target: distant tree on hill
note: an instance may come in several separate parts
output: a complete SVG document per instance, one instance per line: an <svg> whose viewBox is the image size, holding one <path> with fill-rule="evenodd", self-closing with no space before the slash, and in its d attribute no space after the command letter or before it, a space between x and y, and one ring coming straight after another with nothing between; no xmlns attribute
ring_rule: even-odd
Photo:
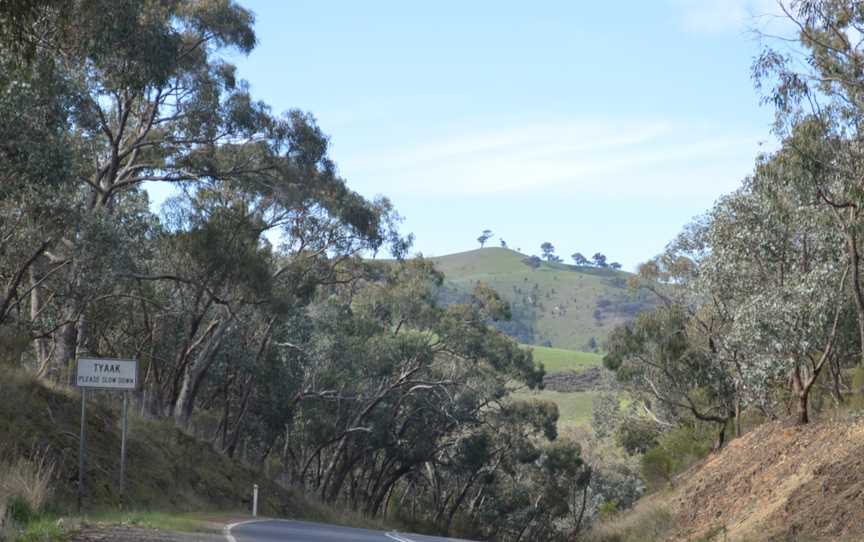
<svg viewBox="0 0 864 542"><path fill-rule="evenodd" d="M548 255L547 259L549 262L556 263L562 263L562 259L558 256L553 254L549 256Z"/></svg>
<svg viewBox="0 0 864 542"><path fill-rule="evenodd" d="M622 268L622 266L620 263L616 262L612 262L609 266L610 267L613 269L618 270Z"/></svg>
<svg viewBox="0 0 864 542"><path fill-rule="evenodd" d="M489 229L485 229L477 239L480 244L482 249L484 247L486 242L494 236L493 232Z"/></svg>
<svg viewBox="0 0 864 542"><path fill-rule="evenodd" d="M507 248L507 244L505 240L502 237L500 240L500 244L502 248Z"/></svg>
<svg viewBox="0 0 864 542"><path fill-rule="evenodd" d="M552 258L554 255L555 247L548 241L541 244L541 250L543 254L543 258L549 261L553 261Z"/></svg>
<svg viewBox="0 0 864 542"><path fill-rule="evenodd" d="M574 252L571 256L576 266L583 266L590 265L589 261L584 255L579 252Z"/></svg>
<svg viewBox="0 0 864 542"><path fill-rule="evenodd" d="M592 259L594 263L597 267L604 268L608 267L607 261L606 263L607 257L603 254L598 252L593 255Z"/></svg>

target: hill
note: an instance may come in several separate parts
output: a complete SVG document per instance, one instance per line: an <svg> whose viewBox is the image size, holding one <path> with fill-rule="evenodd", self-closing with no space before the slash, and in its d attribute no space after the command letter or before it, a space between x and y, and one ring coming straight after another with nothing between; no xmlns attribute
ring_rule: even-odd
<svg viewBox="0 0 864 542"><path fill-rule="evenodd" d="M469 293L478 281L488 284L512 305L513 320L499 325L500 329L523 343L584 351L596 350L611 330L618 324L629 320L652 305L652 301L646 293L635 294L627 288L627 280L632 274L623 271L545 262L536 267L529 265L524 254L504 248L492 247L432 258L436 268L445 274L444 301L457 301Z"/></svg>
<svg viewBox="0 0 864 542"><path fill-rule="evenodd" d="M719 453L713 454L678 477L672 489L643 499L632 512L617 520L614 526L607 525L597 528L591 540L846 540L864 540L864 420L860 418L853 421L835 421L792 427L780 422L766 423L732 442ZM664 524L652 537L646 535L646 525Z"/></svg>

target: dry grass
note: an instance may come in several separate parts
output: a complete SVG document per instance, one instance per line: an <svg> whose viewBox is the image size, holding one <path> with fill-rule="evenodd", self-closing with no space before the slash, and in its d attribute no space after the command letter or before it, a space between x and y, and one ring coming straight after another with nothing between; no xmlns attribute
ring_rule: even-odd
<svg viewBox="0 0 864 542"><path fill-rule="evenodd" d="M42 511L51 493L51 485L56 469L56 463L50 456L48 448L39 448L28 456L24 455L10 454L16 459L0 462L0 526L7 515L7 509L11 500L17 497L27 504L31 512L38 513Z"/></svg>
<svg viewBox="0 0 864 542"><path fill-rule="evenodd" d="M585 538L586 542L647 542L664 540L672 525L673 516L666 508L651 502L641 502L632 510L624 514L614 516L608 520L594 525Z"/></svg>

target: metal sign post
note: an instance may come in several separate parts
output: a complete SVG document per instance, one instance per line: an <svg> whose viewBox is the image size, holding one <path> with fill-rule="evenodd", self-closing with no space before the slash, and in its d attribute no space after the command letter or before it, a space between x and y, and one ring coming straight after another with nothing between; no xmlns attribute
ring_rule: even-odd
<svg viewBox="0 0 864 542"><path fill-rule="evenodd" d="M76 383L81 390L82 403L81 410L81 427L79 449L78 511L81 512L85 489L86 447L86 389L118 390L123 392L121 451L120 466L120 489L121 503L125 495L126 459L126 445L128 426L127 414L128 410L128 392L137 388L138 380L138 371L137 360L98 359L90 358L78 358Z"/></svg>
<svg viewBox="0 0 864 542"><path fill-rule="evenodd" d="M120 491L121 503L125 504L125 480L126 448L128 421L127 419L128 405L128 391L123 391L123 397L121 431L121 451L120 474Z"/></svg>
<svg viewBox="0 0 864 542"><path fill-rule="evenodd" d="M86 388L81 388L81 421L80 428L79 451L79 465L77 495L77 507L79 514L82 510L82 504L84 492L84 474L86 459L85 461L86 447Z"/></svg>

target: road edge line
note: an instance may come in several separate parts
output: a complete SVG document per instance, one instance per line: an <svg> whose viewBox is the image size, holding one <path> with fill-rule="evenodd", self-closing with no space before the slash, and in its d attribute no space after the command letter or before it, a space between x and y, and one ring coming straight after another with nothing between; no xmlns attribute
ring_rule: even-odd
<svg viewBox="0 0 864 542"><path fill-rule="evenodd" d="M237 522L231 524L227 524L223 529L223 534L226 538L228 542L237 542L233 535L231 534L231 530L235 527L246 524L251 523L265 521L269 521L262 519L251 519L253 520L248 520Z"/></svg>
<svg viewBox="0 0 864 542"><path fill-rule="evenodd" d="M398 542L415 542L410 539L401 537L396 531L392 531L390 532L385 532L385 536L392 539Z"/></svg>

